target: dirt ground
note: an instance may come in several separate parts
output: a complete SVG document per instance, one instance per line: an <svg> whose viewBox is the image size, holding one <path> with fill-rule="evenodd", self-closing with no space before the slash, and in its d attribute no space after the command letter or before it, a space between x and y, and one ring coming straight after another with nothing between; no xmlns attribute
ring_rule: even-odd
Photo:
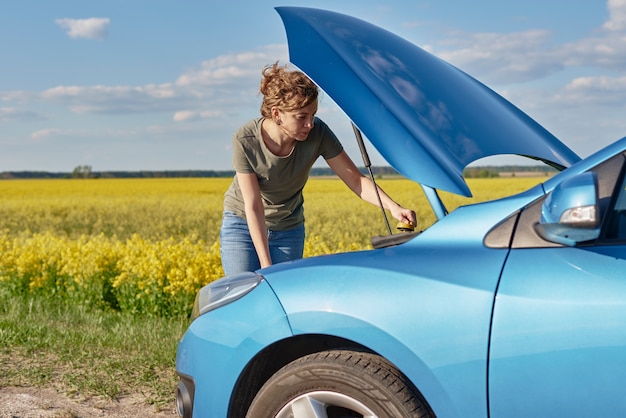
<svg viewBox="0 0 626 418"><path fill-rule="evenodd" d="M89 418L93 417L130 418L152 418L177 417L174 401L159 411L153 406L146 404L144 399L138 396L130 396L117 400L113 400L93 397L87 398L71 397L48 388L2 387L0 391L0 418Z"/></svg>

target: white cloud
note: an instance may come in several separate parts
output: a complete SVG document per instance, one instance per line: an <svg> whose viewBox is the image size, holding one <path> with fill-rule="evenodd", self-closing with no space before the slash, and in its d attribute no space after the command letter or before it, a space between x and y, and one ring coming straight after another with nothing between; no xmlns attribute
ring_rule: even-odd
<svg viewBox="0 0 626 418"><path fill-rule="evenodd" d="M38 100L68 107L73 113L93 113L108 114L170 112L175 122L214 118L238 112L250 105L257 107L258 89L262 68L278 60L282 63L288 63L286 45L271 45L252 52L224 55L201 63L199 67L191 69L181 74L175 82L137 86L108 86L104 85L82 86L72 86L64 85L53 87L35 94L17 91L3 93L0 98L9 101L33 102Z"/></svg>
<svg viewBox="0 0 626 418"><path fill-rule="evenodd" d="M176 122L184 122L202 119L206 119L220 117L225 115L221 111L196 111L186 110L184 111L179 111L174 113L173 120Z"/></svg>
<svg viewBox="0 0 626 418"><path fill-rule="evenodd" d="M0 122L7 121L17 121L32 120L41 119L41 117L34 112L25 110L15 109L17 108L0 107Z"/></svg>
<svg viewBox="0 0 626 418"><path fill-rule="evenodd" d="M622 73L626 64L626 38L623 32L608 32L597 36L587 38L562 46L559 52L559 56L567 67L597 67L601 69L616 71Z"/></svg>
<svg viewBox="0 0 626 418"><path fill-rule="evenodd" d="M603 28L610 31L623 31L626 27L626 0L609 0L607 5L609 12L609 20L603 24Z"/></svg>
<svg viewBox="0 0 626 418"><path fill-rule="evenodd" d="M34 132L31 134L31 138L35 140L42 140L48 137L55 136L56 136L62 133L63 132L59 129L53 128L45 128L47 129L42 129Z"/></svg>
<svg viewBox="0 0 626 418"><path fill-rule="evenodd" d="M197 118L197 112L193 111L179 111L174 114L173 120L176 122L180 122L192 120Z"/></svg>
<svg viewBox="0 0 626 418"><path fill-rule="evenodd" d="M93 39L100 40L104 39L107 35L108 28L110 24L110 18L96 18L78 19L64 18L62 19L56 19L55 22L66 31L69 37L73 39Z"/></svg>
<svg viewBox="0 0 626 418"><path fill-rule="evenodd" d="M175 108L179 108L184 104L195 103L198 99L188 92L175 88L170 82L158 85L153 84L141 86L106 86L102 85L88 86L57 86L41 92L39 96L42 100L68 106L74 113L144 113L158 111L169 111Z"/></svg>
<svg viewBox="0 0 626 418"><path fill-rule="evenodd" d="M600 76L602 77L579 77L574 79L570 82L555 96L555 100L566 106L572 103L583 103L586 105L598 104L623 108L626 101L626 76L614 77Z"/></svg>
<svg viewBox="0 0 626 418"><path fill-rule="evenodd" d="M590 68L595 68L595 72L607 70L622 73L626 65L626 0L608 0L609 19L596 29L593 35L563 44L554 44L552 31L538 29L509 33L456 33L444 41L434 44L426 49L490 85L501 85L539 80L562 72L569 69L589 72Z"/></svg>
<svg viewBox="0 0 626 418"><path fill-rule="evenodd" d="M226 55L202 62L199 69L191 69L179 76L175 83L178 86L188 86L225 85L238 83L243 79L251 79L260 80L261 76L261 69L265 66L280 61L284 63L288 62L286 45L270 45L254 51L236 54Z"/></svg>
<svg viewBox="0 0 626 418"><path fill-rule="evenodd" d="M563 68L561 60L555 57L549 46L551 32L544 30L529 30L524 32L504 33L489 33L463 34L447 41L443 46L451 49L437 53L439 57L480 78L489 83L504 83L521 82L544 77Z"/></svg>

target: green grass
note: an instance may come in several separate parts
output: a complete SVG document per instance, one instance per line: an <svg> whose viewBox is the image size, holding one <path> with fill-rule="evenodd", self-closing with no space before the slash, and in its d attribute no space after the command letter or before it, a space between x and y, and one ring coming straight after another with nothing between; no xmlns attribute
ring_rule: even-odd
<svg viewBox="0 0 626 418"><path fill-rule="evenodd" d="M157 410L173 404L177 378L175 372L175 354L177 343L190 322L185 318L167 318L148 316L135 316L68 304L56 298L38 294L18 295L8 292L0 286L0 387L13 386L52 387L69 395L98 396L113 399L129 394L143 396L147 404L153 405Z"/></svg>

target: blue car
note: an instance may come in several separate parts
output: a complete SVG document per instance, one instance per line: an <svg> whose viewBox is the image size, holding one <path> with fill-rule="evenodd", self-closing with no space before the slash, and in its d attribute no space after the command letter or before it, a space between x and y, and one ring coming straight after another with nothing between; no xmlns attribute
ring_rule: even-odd
<svg viewBox="0 0 626 418"><path fill-rule="evenodd" d="M197 296L192 323L178 345L176 367L180 380L177 393L178 413L184 417L249 418L318 417L626 417L626 137L584 160L520 110L471 76L387 31L352 17L318 9L277 7L286 29L291 62L305 72L336 102L393 168L422 187L438 220L422 232L401 232L373 241L373 250L308 258L221 279L201 289ZM504 199L447 210L437 193L442 190L471 197L462 169L477 159L500 154L518 154L547 163L560 171L542 184Z"/></svg>

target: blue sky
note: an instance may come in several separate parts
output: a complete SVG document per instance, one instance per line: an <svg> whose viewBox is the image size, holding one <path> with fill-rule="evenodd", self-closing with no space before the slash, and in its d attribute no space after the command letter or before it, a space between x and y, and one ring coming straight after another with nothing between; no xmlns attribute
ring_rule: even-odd
<svg viewBox="0 0 626 418"><path fill-rule="evenodd" d="M352 15L390 30L468 72L517 105L583 157L626 135L626 0L527 0L523 2L504 2L500 0L404 0L387 2L368 0L254 0L217 3L205 0L116 0L96 1L72 0L2 2L0 12L0 172L28 170L67 172L79 165L90 165L94 171L143 170L231 169L231 133L244 122L258 115L258 85L262 66L278 61L288 61L285 32L275 6L302 6L326 9ZM347 117L325 96L318 114L336 131L350 155L360 164L358 150ZM385 164L374 152L373 165Z"/></svg>

